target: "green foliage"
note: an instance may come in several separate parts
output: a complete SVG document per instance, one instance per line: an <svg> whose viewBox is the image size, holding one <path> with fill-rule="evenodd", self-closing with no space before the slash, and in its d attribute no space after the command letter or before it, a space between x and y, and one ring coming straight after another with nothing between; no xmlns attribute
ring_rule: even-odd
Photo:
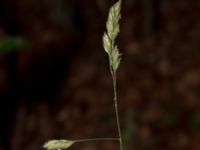
<svg viewBox="0 0 200 150"><path fill-rule="evenodd" d="M5 37L2 39L0 39L0 52L3 53L15 51L20 49L24 47L26 42L25 41L24 39L20 37L8 36L6 37Z"/></svg>
<svg viewBox="0 0 200 150"><path fill-rule="evenodd" d="M187 123L190 129L195 130L199 130L200 128L200 120L196 113L193 114L188 118Z"/></svg>
<svg viewBox="0 0 200 150"><path fill-rule="evenodd" d="M192 113L189 117L187 121L187 124L190 129L195 130L200 130L200 110L199 112L200 108L199 110L200 106L200 98L198 97L196 98L197 102L198 111Z"/></svg>

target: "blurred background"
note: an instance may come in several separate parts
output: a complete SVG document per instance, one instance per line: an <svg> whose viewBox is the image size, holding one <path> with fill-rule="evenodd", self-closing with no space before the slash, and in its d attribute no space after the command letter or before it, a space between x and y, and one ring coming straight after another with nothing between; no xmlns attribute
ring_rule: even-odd
<svg viewBox="0 0 200 150"><path fill-rule="evenodd" d="M116 1L112 0L0 0L0 122L0 150L40 150L42 144L49 139L61 138L74 139L97 137L117 137L117 132L112 95L112 84L108 66L108 58L102 47L102 39L109 8ZM200 150L200 18L200 0L123 0L121 27L118 43L122 56L122 62L118 74L118 88L120 117L122 125L126 150ZM70 148L74 150L114 150L118 149L118 143L110 141L77 144Z"/></svg>

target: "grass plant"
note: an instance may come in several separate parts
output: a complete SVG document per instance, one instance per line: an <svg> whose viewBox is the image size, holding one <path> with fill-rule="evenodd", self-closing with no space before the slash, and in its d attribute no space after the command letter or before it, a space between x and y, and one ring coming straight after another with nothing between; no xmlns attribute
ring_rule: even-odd
<svg viewBox="0 0 200 150"><path fill-rule="evenodd" d="M66 149L76 143L94 141L118 141L119 143L120 150L124 150L121 129L120 124L118 107L117 92L116 84L117 76L117 70L119 67L121 59L121 54L120 54L117 46L115 43L115 41L119 33L119 21L121 17L121 0L117 2L110 8L108 17L106 25L107 31L104 33L103 38L103 46L106 53L108 54L110 71L112 77L113 85L113 93L114 97L113 100L115 108L116 121L118 132L118 137L116 138L91 138L87 139L69 140L64 139L58 140L51 140L47 142L42 147L48 150L57 150Z"/></svg>

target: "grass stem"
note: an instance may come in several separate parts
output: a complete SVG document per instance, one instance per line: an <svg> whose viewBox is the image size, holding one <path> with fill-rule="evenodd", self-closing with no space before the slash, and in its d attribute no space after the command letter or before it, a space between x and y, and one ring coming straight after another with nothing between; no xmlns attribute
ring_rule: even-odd
<svg viewBox="0 0 200 150"><path fill-rule="evenodd" d="M118 138L89 138L87 139L82 139L74 140L75 143L85 142L92 141L120 141L120 139Z"/></svg>
<svg viewBox="0 0 200 150"><path fill-rule="evenodd" d="M116 79L116 72L112 70L111 69L111 73L113 82L113 89L114 99L113 97L115 107L115 111L117 124L119 138L120 150L123 150L123 142L121 130L119 116L118 105L117 94Z"/></svg>

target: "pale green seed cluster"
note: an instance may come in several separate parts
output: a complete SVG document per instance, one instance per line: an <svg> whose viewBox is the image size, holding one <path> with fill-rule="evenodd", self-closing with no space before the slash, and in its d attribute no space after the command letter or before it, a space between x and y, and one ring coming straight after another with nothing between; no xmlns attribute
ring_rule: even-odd
<svg viewBox="0 0 200 150"><path fill-rule="evenodd" d="M107 29L107 32L104 33L103 40L103 45L106 52L108 53L109 57L110 64L112 71L116 72L120 64L120 61L121 59L119 51L116 45L115 44L115 40L119 32L119 21L121 17L121 0L120 0L110 8L109 14L106 25Z"/></svg>
<svg viewBox="0 0 200 150"><path fill-rule="evenodd" d="M44 148L48 150L58 150L65 149L69 148L73 143L74 145L74 141L68 140L51 140L49 141L43 145L43 149Z"/></svg>

